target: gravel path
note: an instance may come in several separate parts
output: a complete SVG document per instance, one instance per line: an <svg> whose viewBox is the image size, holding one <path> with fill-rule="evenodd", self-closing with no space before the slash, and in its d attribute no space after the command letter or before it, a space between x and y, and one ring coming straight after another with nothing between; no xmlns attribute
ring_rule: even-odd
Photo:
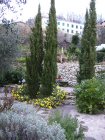
<svg viewBox="0 0 105 140"><path fill-rule="evenodd" d="M70 116L76 117L81 124L84 130L85 135L86 139L87 140L105 140L105 114L96 115L92 115L82 114L78 113L78 112L75 106L73 105L64 105L66 106L59 107L55 110L60 110L64 115L67 114L72 115Z"/></svg>
<svg viewBox="0 0 105 140"><path fill-rule="evenodd" d="M86 139L87 140L105 140L105 111L103 114L93 115L82 114L77 111L77 109L75 105L64 105L66 106L58 107L57 109L63 112L64 116L66 114L68 114L72 116L76 117L81 124L84 130L85 135ZM69 93L72 92L73 92L74 89L71 87L62 87L62 89Z"/></svg>

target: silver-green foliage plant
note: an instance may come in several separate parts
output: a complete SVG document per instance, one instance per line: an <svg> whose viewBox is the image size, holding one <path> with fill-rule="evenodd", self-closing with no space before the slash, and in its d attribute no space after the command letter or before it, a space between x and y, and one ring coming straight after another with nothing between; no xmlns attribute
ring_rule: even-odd
<svg viewBox="0 0 105 140"><path fill-rule="evenodd" d="M10 23L7 23L5 24L0 25L0 80L4 79L3 78L3 77L7 71L11 68L11 65L16 57L18 52L18 47L17 45L18 41L17 30L16 32Z"/></svg>
<svg viewBox="0 0 105 140"><path fill-rule="evenodd" d="M13 105L12 109L9 111L4 112L0 113L0 139L5 140L66 140L65 137L64 133L64 129L61 128L60 124L54 123L52 125L48 125L46 121L39 115L37 115L36 111L35 113L35 109L30 106L31 107L29 107L23 103L23 104L20 105L18 104Z"/></svg>
<svg viewBox="0 0 105 140"><path fill-rule="evenodd" d="M58 111L53 114L55 115L50 116L49 119L49 123L52 124L55 122L61 125L61 126L65 131L66 139L69 140L83 140L84 138L84 136L83 131L81 127L78 123L76 118L72 118L72 117L67 115L63 116L63 114Z"/></svg>

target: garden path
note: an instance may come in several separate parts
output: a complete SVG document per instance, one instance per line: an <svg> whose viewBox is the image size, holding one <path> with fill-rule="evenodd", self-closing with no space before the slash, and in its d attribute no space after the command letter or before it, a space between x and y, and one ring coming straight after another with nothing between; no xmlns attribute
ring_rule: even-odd
<svg viewBox="0 0 105 140"><path fill-rule="evenodd" d="M82 126L85 134L86 140L105 140L105 112L102 114L95 115L91 115L83 114L78 112L76 107L75 104L71 105L71 104L67 105L64 105L60 107L59 107L55 110L59 110L65 115L67 114L77 118L80 123ZM72 93L74 89L70 87L62 87L63 90L69 93Z"/></svg>

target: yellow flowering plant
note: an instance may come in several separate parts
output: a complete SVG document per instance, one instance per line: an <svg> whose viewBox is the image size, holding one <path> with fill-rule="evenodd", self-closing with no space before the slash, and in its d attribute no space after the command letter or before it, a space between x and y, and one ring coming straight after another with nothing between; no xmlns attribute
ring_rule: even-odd
<svg viewBox="0 0 105 140"><path fill-rule="evenodd" d="M63 103L66 98L67 93L62 90L61 90L59 86L56 86L53 90L53 92L51 96L44 98L40 98L31 100L28 96L23 94L23 92L25 87L24 85L20 85L22 86L18 87L17 91L13 90L12 93L13 97L17 100L22 101L26 101L27 103L31 103L35 106L39 106L41 107L50 109L55 108L60 105L63 104Z"/></svg>
<svg viewBox="0 0 105 140"><path fill-rule="evenodd" d="M16 100L23 101L27 101L28 102L30 100L28 96L29 95L24 94L24 93L26 86L27 85L22 85L18 86L18 87L13 89L12 91L12 95Z"/></svg>

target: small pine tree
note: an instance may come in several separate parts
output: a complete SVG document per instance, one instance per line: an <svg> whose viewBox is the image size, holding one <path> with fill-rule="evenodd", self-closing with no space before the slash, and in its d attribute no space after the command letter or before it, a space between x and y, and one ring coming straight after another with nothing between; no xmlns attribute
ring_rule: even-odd
<svg viewBox="0 0 105 140"><path fill-rule="evenodd" d="M39 91L41 78L42 74L42 70L43 56L44 52L43 51L43 42L42 27L41 14L40 10L40 6L39 4L38 13L35 20L35 26L32 30L32 34L30 38L30 50L31 54L29 58L26 58L26 63L27 73L26 82L27 80L28 93L29 93L31 98L36 98L37 92Z"/></svg>
<svg viewBox="0 0 105 140"><path fill-rule="evenodd" d="M78 59L79 51L79 46L78 48L79 44L79 36L77 35L73 35L72 38L70 45L67 51L68 57L68 59L74 61L72 60L77 60Z"/></svg>
<svg viewBox="0 0 105 140"><path fill-rule="evenodd" d="M45 49L44 62L43 76L42 81L42 91L44 95L44 96L48 96L51 95L52 91L53 91L53 87L56 81L57 71L57 28L56 17L55 2L54 0L51 0L51 6L49 14L49 22L46 33Z"/></svg>
<svg viewBox="0 0 105 140"><path fill-rule="evenodd" d="M79 36L78 35L74 35L73 34L71 43L75 45L78 45L79 41Z"/></svg>
<svg viewBox="0 0 105 140"><path fill-rule="evenodd" d="M79 36L77 35L73 35L72 38L70 49L72 54L75 54L77 48L79 43Z"/></svg>
<svg viewBox="0 0 105 140"><path fill-rule="evenodd" d="M79 61L79 65L80 69L78 77L78 82L82 82L80 81L87 79L92 79L90 78L94 77L95 73L95 68L94 68L96 57L95 59L96 55L95 47L96 45L96 17L95 4L95 0L91 0L89 14L87 9L85 19L86 22L85 23L82 39L81 42L81 51Z"/></svg>

